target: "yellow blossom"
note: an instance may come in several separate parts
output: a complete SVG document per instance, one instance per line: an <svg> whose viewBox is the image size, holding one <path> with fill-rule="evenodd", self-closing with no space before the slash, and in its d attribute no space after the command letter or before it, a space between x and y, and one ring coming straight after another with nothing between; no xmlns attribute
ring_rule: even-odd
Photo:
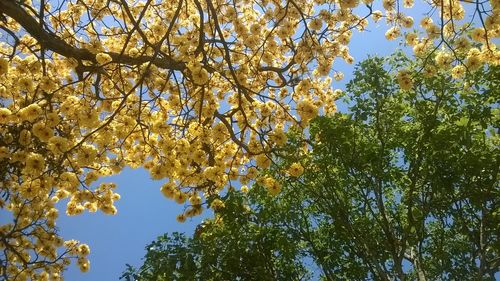
<svg viewBox="0 0 500 281"><path fill-rule="evenodd" d="M7 74L9 70L9 62L8 60L4 58L0 58L0 75Z"/></svg>
<svg viewBox="0 0 500 281"><path fill-rule="evenodd" d="M296 162L292 164L291 164L287 171L290 176L294 177L298 177L302 175L304 171L304 169L300 163Z"/></svg>
<svg viewBox="0 0 500 281"><path fill-rule="evenodd" d="M104 65L110 63L112 60L111 56L109 54L103 53L98 53L96 56L96 60L99 64Z"/></svg>

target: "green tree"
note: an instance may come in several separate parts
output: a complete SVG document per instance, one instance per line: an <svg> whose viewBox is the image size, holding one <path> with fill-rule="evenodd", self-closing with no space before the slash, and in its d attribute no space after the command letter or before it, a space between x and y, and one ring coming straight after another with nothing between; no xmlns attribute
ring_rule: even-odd
<svg viewBox="0 0 500 281"><path fill-rule="evenodd" d="M163 235L146 247L147 252L144 263L139 269L135 269L129 265L121 278L128 281L133 280L277 280L303 280L309 274L300 260L304 256L301 251L302 245L295 242L285 229L276 226L278 217L271 213L267 209L262 212L252 210L243 202L250 199L238 192L230 191L226 197L225 206L219 211L216 219L206 221L198 226L193 237L189 238L182 234L177 233ZM266 196L263 191L260 196Z"/></svg>
<svg viewBox="0 0 500 281"><path fill-rule="evenodd" d="M171 257L177 262L159 274L188 274L183 269L192 270L193 279L222 280L284 280L305 279L344 280L494 280L500 265L498 234L500 225L498 172L500 161L498 132L500 89L498 66L469 73L464 80L456 81L448 69L435 67L427 61L426 69L420 69L421 62L412 62L400 53L387 58L370 58L358 65L343 100L350 105L349 112L316 118L312 123L308 140L291 133L288 143L267 173L281 181L282 192L270 197L265 186L265 174L247 194L236 191L227 192L224 205L216 209L216 218L199 226L195 235L176 244L174 250L158 251L150 247L143 266L138 270L131 268L123 276L138 274L140 280L156 280L151 273L156 271L158 262ZM193 267L182 267L184 256L175 254L180 248L196 256ZM298 178L284 172L294 163L300 163L306 170ZM296 148L308 145L310 153Z"/></svg>

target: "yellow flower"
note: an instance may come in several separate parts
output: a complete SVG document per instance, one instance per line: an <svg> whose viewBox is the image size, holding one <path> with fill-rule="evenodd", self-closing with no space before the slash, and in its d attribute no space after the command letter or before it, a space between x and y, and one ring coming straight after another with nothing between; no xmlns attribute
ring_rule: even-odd
<svg viewBox="0 0 500 281"><path fill-rule="evenodd" d="M225 206L224 202L223 201L219 199L214 199L216 200L213 200L210 206L212 209L216 211L224 208Z"/></svg>
<svg viewBox="0 0 500 281"><path fill-rule="evenodd" d="M433 20L429 17L424 17L420 22L421 27L424 27L422 28L427 29L433 25Z"/></svg>
<svg viewBox="0 0 500 281"><path fill-rule="evenodd" d="M359 3L359 0L344 0L340 1L340 4L343 9L351 9L357 7Z"/></svg>
<svg viewBox="0 0 500 281"><path fill-rule="evenodd" d="M410 72L406 70L402 70L398 72L397 79L401 89L404 90L410 90L413 86L413 81Z"/></svg>
<svg viewBox="0 0 500 281"><path fill-rule="evenodd" d="M267 188L268 192L272 195L277 195L281 190L281 186L278 181L271 177L267 177L263 179L263 185Z"/></svg>
<svg viewBox="0 0 500 281"><path fill-rule="evenodd" d="M193 205L200 205L202 202L202 198L198 195L194 195L189 198L189 201L192 206Z"/></svg>
<svg viewBox="0 0 500 281"><path fill-rule="evenodd" d="M469 55L466 59L465 64L469 70L476 70L480 68L482 64L482 63L478 55Z"/></svg>
<svg viewBox="0 0 500 281"><path fill-rule="evenodd" d="M309 23L309 28L313 30L320 30L322 27L323 23L321 19L320 18L316 18L312 20ZM343 1L346 2L348 1Z"/></svg>
<svg viewBox="0 0 500 281"><path fill-rule="evenodd" d="M255 167L251 167L249 168L248 168L246 177L251 178L249 179L253 179L258 176L258 171Z"/></svg>
<svg viewBox="0 0 500 281"><path fill-rule="evenodd" d="M28 77L25 76L25 77L20 78L18 81L20 88L23 90L30 92L34 90L34 86L32 78Z"/></svg>
<svg viewBox="0 0 500 281"><path fill-rule="evenodd" d="M94 161L96 160L97 155L98 151L97 150L94 146L90 145L82 145L78 151L77 156L78 163L83 166L89 165Z"/></svg>
<svg viewBox="0 0 500 281"><path fill-rule="evenodd" d="M30 153L26 159L25 167L24 170L26 174L36 175L40 173L45 167L45 160L43 156L39 154L35 153Z"/></svg>
<svg viewBox="0 0 500 281"><path fill-rule="evenodd" d="M405 40L407 44L411 46L415 46L418 42L417 38L417 34L415 33L409 33L405 35Z"/></svg>
<svg viewBox="0 0 500 281"><path fill-rule="evenodd" d="M483 28L476 28L474 29L473 29L470 35L471 35L472 40L479 42L486 42L486 38L487 38L485 29Z"/></svg>
<svg viewBox="0 0 500 281"><path fill-rule="evenodd" d="M463 77L466 71L466 69L464 65L456 65L451 71L451 73L452 77L456 79L461 78Z"/></svg>
<svg viewBox="0 0 500 281"><path fill-rule="evenodd" d="M408 8L414 7L413 6L414 4L414 0L403 0L403 7Z"/></svg>
<svg viewBox="0 0 500 281"><path fill-rule="evenodd" d="M42 90L49 92L53 90L57 87L57 85L50 77L44 76L40 81L39 85Z"/></svg>
<svg viewBox="0 0 500 281"><path fill-rule="evenodd" d="M30 105L21 109L18 113L20 119L24 121L34 122L42 113L43 112L41 108L38 104L30 104Z"/></svg>
<svg viewBox="0 0 500 281"><path fill-rule="evenodd" d="M128 52L129 56L133 57L137 57L139 54L139 50L136 48L130 48Z"/></svg>
<svg viewBox="0 0 500 281"><path fill-rule="evenodd" d="M18 138L19 144L21 144L23 146L28 146L31 142L31 134L28 130L24 129L20 132L19 136L19 140Z"/></svg>
<svg viewBox="0 0 500 281"><path fill-rule="evenodd" d="M430 64L426 66L425 66L423 70L423 76L427 78L433 77L436 73L437 72L437 68L434 66Z"/></svg>
<svg viewBox="0 0 500 281"><path fill-rule="evenodd" d="M373 10L372 17L374 21L374 22L378 22L383 16L383 15L382 11L378 10L375 10L374 12Z"/></svg>
<svg viewBox="0 0 500 281"><path fill-rule="evenodd" d="M105 204L107 205L101 205L99 209L104 213L110 215L114 215L118 212L117 211L116 207L110 204Z"/></svg>
<svg viewBox="0 0 500 281"><path fill-rule="evenodd" d="M166 177L167 175L165 166L158 163L157 163L149 170L150 172L151 178L154 180L159 180Z"/></svg>
<svg viewBox="0 0 500 281"><path fill-rule="evenodd" d="M340 80L344 79L344 74L342 72L338 71L336 71L333 76L335 77L333 78L337 81L342 81Z"/></svg>
<svg viewBox="0 0 500 281"><path fill-rule="evenodd" d="M301 164L296 162L291 165L290 166L288 169L288 174L293 177L298 177L302 175L304 171L304 169Z"/></svg>
<svg viewBox="0 0 500 281"><path fill-rule="evenodd" d="M449 67L453 60L453 56L449 53L445 52L438 52L438 53L435 58L436 63L439 67L446 68L444 67Z"/></svg>
<svg viewBox="0 0 500 281"><path fill-rule="evenodd" d="M176 193L175 186L175 184L171 183L167 183L163 184L160 190L164 196L170 199L172 199Z"/></svg>
<svg viewBox="0 0 500 281"><path fill-rule="evenodd" d="M191 74L193 79L193 82L198 85L202 85L208 82L209 78L208 72L203 68L199 67L201 68L195 68L191 70Z"/></svg>
<svg viewBox="0 0 500 281"><path fill-rule="evenodd" d="M84 205L84 209L85 208L90 212L92 213L97 211L97 203L86 202Z"/></svg>
<svg viewBox="0 0 500 281"><path fill-rule="evenodd" d="M100 64L102 65L110 63L112 60L111 56L109 54L103 53L98 53L96 56L96 61Z"/></svg>
<svg viewBox="0 0 500 281"><path fill-rule="evenodd" d="M277 127L270 136L270 139L274 142L275 142L277 146L282 146L285 144L286 144L288 138L287 136L281 127Z"/></svg>
<svg viewBox="0 0 500 281"><path fill-rule="evenodd" d="M39 122L34 125L32 129L34 135L42 141L44 142L48 142L51 137L52 139L53 135L53 130L47 127L46 124Z"/></svg>
<svg viewBox="0 0 500 281"><path fill-rule="evenodd" d="M55 127L60 121L60 119L57 113L58 112L49 112L46 117L46 121L45 121L47 126L50 127Z"/></svg>
<svg viewBox="0 0 500 281"><path fill-rule="evenodd" d="M10 156L9 149L6 147L0 147L0 159L8 158Z"/></svg>
<svg viewBox="0 0 500 281"><path fill-rule="evenodd" d="M407 16L403 18L402 19L401 21L403 25L405 28L411 28L413 26L414 20L411 16Z"/></svg>
<svg viewBox="0 0 500 281"><path fill-rule="evenodd" d="M396 26L392 27L385 33L386 40L393 40L397 38L400 34L400 28Z"/></svg>
<svg viewBox="0 0 500 281"><path fill-rule="evenodd" d="M36 180L34 181L27 181L22 184L20 190L21 195L25 198L28 199L32 199L38 195L40 191L40 180Z"/></svg>
<svg viewBox="0 0 500 281"><path fill-rule="evenodd" d="M175 201L179 204L184 204L187 198L187 195L181 191L177 190L176 191L174 197Z"/></svg>
<svg viewBox="0 0 500 281"><path fill-rule="evenodd" d="M185 222L186 218L187 217L183 214L179 214L178 216L177 214L176 220L181 223Z"/></svg>
<svg viewBox="0 0 500 281"><path fill-rule="evenodd" d="M9 62L8 60L4 58L0 58L0 75L7 74L9 70Z"/></svg>
<svg viewBox="0 0 500 281"><path fill-rule="evenodd" d="M85 184L89 185L93 182L96 181L99 177L99 175L97 171L92 171L88 172L85 178Z"/></svg>
<svg viewBox="0 0 500 281"><path fill-rule="evenodd" d="M12 113L8 108L0 108L0 124L5 124L9 122L11 117Z"/></svg>
<svg viewBox="0 0 500 281"><path fill-rule="evenodd" d="M83 257L88 255L89 253L90 255L90 249L88 245L86 244L80 244L78 247L78 254Z"/></svg>
<svg viewBox="0 0 500 281"><path fill-rule="evenodd" d="M313 118L318 114L318 110L317 106L315 106L311 100L306 99L301 101L297 104L297 111L300 116L302 120L307 121Z"/></svg>
<svg viewBox="0 0 500 281"><path fill-rule="evenodd" d="M68 142L65 138L58 136L52 136L48 141L48 148L55 154L59 154L63 153L68 150L69 147Z"/></svg>
<svg viewBox="0 0 500 281"><path fill-rule="evenodd" d="M87 272L90 268L90 262L87 258L81 257L79 257L77 262L80 270L83 272Z"/></svg>
<svg viewBox="0 0 500 281"><path fill-rule="evenodd" d="M271 159L270 159L264 154L259 154L261 155L257 155L255 159L256 161L257 166L264 169L268 168L271 164Z"/></svg>

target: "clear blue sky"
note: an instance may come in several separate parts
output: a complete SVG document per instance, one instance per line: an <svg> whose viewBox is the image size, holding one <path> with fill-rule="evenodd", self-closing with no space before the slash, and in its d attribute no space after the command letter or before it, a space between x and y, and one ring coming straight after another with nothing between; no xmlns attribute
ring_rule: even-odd
<svg viewBox="0 0 500 281"><path fill-rule="evenodd" d="M181 224L175 221L175 216L183 210L182 206L163 197L159 190L161 182L152 181L146 171L127 169L119 175L113 177L105 181L113 181L118 184L117 192L121 195L121 199L116 203L118 214L114 216L109 216L98 213L91 214L87 213L74 217L67 217L62 209L58 224L65 239L76 239L88 244L91 249L90 259L91 263L90 271L82 274L74 264L64 274L65 279L69 281L86 281L117 280L125 268L126 263L136 266L141 265L141 259L145 253L144 247L162 233L180 231L191 235L197 225L204 217L198 217ZM369 30L362 33L355 32L350 46L351 54L358 63L369 55L386 55L392 53L398 46L398 42L385 40L384 34L387 29L384 23L376 25L369 24ZM345 82L349 81L354 65L349 65L338 59L334 65L334 69L344 72L345 76L344 81L334 83L334 87L343 89ZM415 18L419 18L424 11L420 10L419 12L411 11ZM340 105L339 110L345 110L344 106ZM363 13L367 10L363 8Z"/></svg>

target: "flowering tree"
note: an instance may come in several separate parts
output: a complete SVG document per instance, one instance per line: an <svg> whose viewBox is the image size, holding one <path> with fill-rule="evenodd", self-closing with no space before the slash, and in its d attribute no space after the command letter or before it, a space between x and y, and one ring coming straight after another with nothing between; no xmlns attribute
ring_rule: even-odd
<svg viewBox="0 0 500 281"><path fill-rule="evenodd" d="M354 29L363 31L370 22L385 18L390 27L385 35L388 40L396 39L413 25L414 19L403 13L414 5L412 0L357 1L181 0L164 1L96 0L64 0L58 1L0 0L0 24L2 39L0 46L0 187L2 212L11 214L12 222L0 227L1 275L10 280L58 278L73 256L83 272L89 269L88 247L73 240L65 241L58 235L55 227L58 212L53 204L68 197L67 215L76 215L86 211L113 214L117 211L112 203L119 198L112 183L94 184L101 177L119 173L125 166L147 168L154 180L164 180L161 191L165 196L186 205L185 213L178 215L179 222L201 213L205 198L216 195L235 181L246 183L256 179L259 168L268 168L273 154L287 141L285 132L289 127L305 128L315 115L334 113L336 92L332 87L330 76L341 80L342 74L331 69L337 58L353 63L348 46ZM500 2L444 0L420 3L429 7L429 15L420 21L421 33L409 32L404 37L417 56L435 59L440 67L451 68L458 77L485 64L499 64L499 54L491 40L499 35ZM279 192L279 184L270 177L265 184L272 194ZM402 71L399 81L407 87L412 85L412 76Z"/></svg>

